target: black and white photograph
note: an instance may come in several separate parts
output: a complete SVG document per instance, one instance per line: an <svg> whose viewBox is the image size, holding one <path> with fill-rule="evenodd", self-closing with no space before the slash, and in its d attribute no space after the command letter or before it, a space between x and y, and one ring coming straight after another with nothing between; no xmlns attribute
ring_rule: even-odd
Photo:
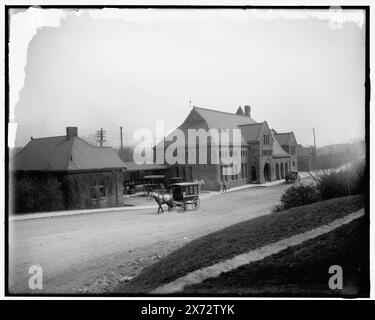
<svg viewBox="0 0 375 320"><path fill-rule="evenodd" d="M328 6L191 6L51 5L21 4L5 6L5 177L4 202L5 268L4 277L5 297L121 297L172 298L176 297L293 298L370 298L370 182L369 169L370 107L369 6ZM144 305L139 314L175 317L179 310ZM235 313L228 304L212 310L203 305L202 310L193 306L183 312L230 315Z"/></svg>

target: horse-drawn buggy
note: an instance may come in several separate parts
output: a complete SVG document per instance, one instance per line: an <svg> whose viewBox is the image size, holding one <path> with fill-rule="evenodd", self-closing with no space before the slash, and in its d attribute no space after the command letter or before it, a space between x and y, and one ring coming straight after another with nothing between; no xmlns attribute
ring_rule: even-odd
<svg viewBox="0 0 375 320"><path fill-rule="evenodd" d="M168 207L168 211L172 210L175 207L180 207L186 210L190 207L194 210L196 210L200 207L199 190L199 183L195 182L182 182L176 183L170 185L171 192L168 194L161 194L153 192L152 195L155 200L159 205L158 214L160 210L164 213L162 206L165 203Z"/></svg>
<svg viewBox="0 0 375 320"><path fill-rule="evenodd" d="M174 206L182 207L185 211L190 205L195 210L200 207L199 190L199 184L194 182L182 182L180 183L176 183L171 185L172 189L172 194L174 201Z"/></svg>

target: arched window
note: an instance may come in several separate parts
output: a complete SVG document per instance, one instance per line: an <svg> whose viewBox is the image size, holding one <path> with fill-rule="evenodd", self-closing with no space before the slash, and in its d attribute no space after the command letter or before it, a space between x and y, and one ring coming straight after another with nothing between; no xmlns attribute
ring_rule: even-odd
<svg viewBox="0 0 375 320"><path fill-rule="evenodd" d="M280 164L276 163L276 168L275 166L276 174L276 179L279 180L280 178L279 165Z"/></svg>
<svg viewBox="0 0 375 320"><path fill-rule="evenodd" d="M264 180L267 181L271 181L271 167L269 163L266 163L264 166L264 172L263 170L264 176Z"/></svg>

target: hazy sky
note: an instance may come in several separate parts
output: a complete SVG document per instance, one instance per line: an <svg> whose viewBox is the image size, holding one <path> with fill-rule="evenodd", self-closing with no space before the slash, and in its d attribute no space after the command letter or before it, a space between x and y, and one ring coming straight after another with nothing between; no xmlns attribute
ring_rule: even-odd
<svg viewBox="0 0 375 320"><path fill-rule="evenodd" d="M328 21L314 18L300 19L266 19L262 11L238 10L128 10L116 11L118 19L111 19L97 11L92 14L82 9L80 13L67 13L59 27L40 28L28 47L25 83L15 108L15 120L18 124L16 146L27 144L31 136L39 137L65 134L65 126L78 126L80 135L89 135L102 128L108 130L107 145L119 145L119 126L124 126L124 139L126 143L132 139L133 131L139 128L154 128L156 120L164 120L168 131L183 122L190 110L189 98L193 105L235 113L239 105L251 104L253 118L260 122L266 120L270 127L280 131L294 131L298 142L306 145L313 144L312 127L315 127L318 146L364 137L365 82L365 29L352 22L344 23L341 28L332 28Z"/></svg>

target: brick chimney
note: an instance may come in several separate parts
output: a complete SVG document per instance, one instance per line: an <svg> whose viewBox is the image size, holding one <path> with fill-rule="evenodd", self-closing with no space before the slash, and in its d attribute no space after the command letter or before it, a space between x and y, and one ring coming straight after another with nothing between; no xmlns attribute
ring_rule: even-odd
<svg viewBox="0 0 375 320"><path fill-rule="evenodd" d="M78 136L78 128L76 127L66 127L66 135L68 140L72 139L76 136Z"/></svg>
<svg viewBox="0 0 375 320"><path fill-rule="evenodd" d="M249 117L251 116L251 107L249 105L245 105L244 107L245 115Z"/></svg>

